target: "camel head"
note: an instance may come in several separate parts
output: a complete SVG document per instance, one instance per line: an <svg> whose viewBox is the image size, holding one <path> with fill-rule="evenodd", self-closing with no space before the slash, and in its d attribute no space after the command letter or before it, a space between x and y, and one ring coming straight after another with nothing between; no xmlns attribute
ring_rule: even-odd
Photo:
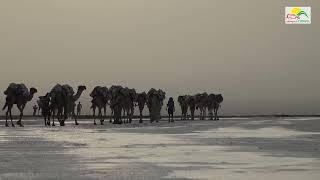
<svg viewBox="0 0 320 180"><path fill-rule="evenodd" d="M78 91L82 92L82 91L86 90L86 86L82 85L78 86Z"/></svg>
<svg viewBox="0 0 320 180"><path fill-rule="evenodd" d="M206 101L207 105L208 106L212 106L212 104L215 104L217 102L216 97L216 95L214 94L209 94L206 99L207 103Z"/></svg>
<svg viewBox="0 0 320 180"><path fill-rule="evenodd" d="M219 104L223 102L223 96L221 94L217 94L216 97L216 99Z"/></svg>
<svg viewBox="0 0 320 180"><path fill-rule="evenodd" d="M96 86L92 91L90 94L91 97L93 97L97 95L99 93L97 92L100 88L101 90L101 86Z"/></svg>
<svg viewBox="0 0 320 180"><path fill-rule="evenodd" d="M31 101L35 93L37 93L37 89L32 87L32 89L31 87L29 91L30 93L28 97L26 97L27 102L28 101Z"/></svg>
<svg viewBox="0 0 320 180"><path fill-rule="evenodd" d="M160 89L158 91L160 101L163 101L165 98L166 93Z"/></svg>
<svg viewBox="0 0 320 180"><path fill-rule="evenodd" d="M32 87L31 89L30 87L30 94L32 95L36 93L37 93L37 89Z"/></svg>
<svg viewBox="0 0 320 180"><path fill-rule="evenodd" d="M136 101L137 99L137 94L135 89L134 88L129 90L129 95L132 101Z"/></svg>
<svg viewBox="0 0 320 180"><path fill-rule="evenodd" d="M185 100L185 96L180 95L179 97L178 95L178 100L179 104L182 104Z"/></svg>
<svg viewBox="0 0 320 180"><path fill-rule="evenodd" d="M210 99L214 100L216 97L216 95L214 94L209 94L208 97L208 99L212 100Z"/></svg>

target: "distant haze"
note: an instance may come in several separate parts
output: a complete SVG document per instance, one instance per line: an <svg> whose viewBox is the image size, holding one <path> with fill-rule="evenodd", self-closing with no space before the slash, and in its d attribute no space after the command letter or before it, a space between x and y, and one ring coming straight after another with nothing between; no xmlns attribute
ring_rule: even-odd
<svg viewBox="0 0 320 180"><path fill-rule="evenodd" d="M24 82L28 87L35 86L39 91L36 97L26 108L26 112L30 113L37 97L48 91L57 83L69 83L75 88L82 83L88 87L81 100L85 105L85 111L89 112L89 93L96 84L109 86L116 84L135 88L139 91L146 91L151 87L160 88L167 92L167 97L175 97L179 94L194 94L199 92L222 93L225 98L222 107L223 114L320 114L320 13L320 0L311 0L299 2L291 0L266 0L262 1L246 0L27 0L0 0L0 75L1 107L4 101L3 92L10 82ZM312 6L312 25L284 25L284 10L285 6Z"/></svg>

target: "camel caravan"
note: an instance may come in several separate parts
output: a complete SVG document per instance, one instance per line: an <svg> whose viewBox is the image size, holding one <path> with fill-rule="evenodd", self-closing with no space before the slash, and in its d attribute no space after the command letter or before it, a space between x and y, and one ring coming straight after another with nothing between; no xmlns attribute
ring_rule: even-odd
<svg viewBox="0 0 320 180"><path fill-rule="evenodd" d="M138 106L139 112L139 123L143 123L143 111L146 104L149 111L150 122L158 122L161 118L161 112L166 95L166 93L160 89L158 90L151 88L147 93L145 92L137 93L135 89L116 85L109 87L101 86L94 87L90 94L91 100L91 108L93 112L93 125L97 125L96 120L97 118L102 126L107 116L107 106L109 106L111 113L109 122L115 124L124 124L132 122L134 115L135 107ZM77 92L75 92L71 86L66 84L64 85L56 84L51 90L43 96L40 96L37 102L43 118L45 126L55 126L55 117L61 126L65 126L65 121L69 118L74 119L75 125L79 125L76 113L75 115L76 102L80 97L82 93L86 90L86 86L77 86ZM200 111L199 120L206 120L206 111L208 110L210 120L219 120L218 111L223 101L223 98L221 94L216 95L214 94L200 93L202 94L179 96L177 100L181 108L181 120L195 119L195 112L196 108ZM10 117L11 125L15 126L12 119L12 109L15 104L20 112L19 120L17 121L17 125L22 126L23 111L28 101L32 100L35 93L37 93L37 89L33 87L29 89L23 84L19 84L11 83L4 92L6 96L6 101L3 110L6 110L6 119L5 126L9 127L8 120L8 116ZM169 114L173 115L174 109L174 105L173 98L169 98L167 109ZM173 122L173 117L171 121L169 117L169 122ZM190 112L190 117L188 114L188 108Z"/></svg>

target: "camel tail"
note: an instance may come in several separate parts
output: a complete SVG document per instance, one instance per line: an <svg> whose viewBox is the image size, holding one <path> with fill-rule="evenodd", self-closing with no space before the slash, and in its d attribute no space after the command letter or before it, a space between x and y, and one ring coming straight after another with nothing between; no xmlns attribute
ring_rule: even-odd
<svg viewBox="0 0 320 180"><path fill-rule="evenodd" d="M5 110L7 106L7 104L6 102L2 109L3 110Z"/></svg>

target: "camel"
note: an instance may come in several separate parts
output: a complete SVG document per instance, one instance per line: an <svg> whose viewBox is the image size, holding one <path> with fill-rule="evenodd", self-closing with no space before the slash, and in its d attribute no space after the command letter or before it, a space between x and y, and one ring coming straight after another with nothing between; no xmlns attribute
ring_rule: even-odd
<svg viewBox="0 0 320 180"><path fill-rule="evenodd" d="M182 112L181 116L181 120L185 120L187 119L187 115L188 105L187 100L188 96L186 95L182 96L178 96L178 101L181 108L181 114Z"/></svg>
<svg viewBox="0 0 320 180"><path fill-rule="evenodd" d="M196 94L195 97L196 105L196 109L199 109L200 110L200 114L199 118L200 120L204 120L206 119L206 115L207 99L208 95L206 92L201 94Z"/></svg>
<svg viewBox="0 0 320 180"><path fill-rule="evenodd" d="M105 116L106 118L106 107L111 96L110 92L107 87L96 86L90 94L91 97L93 98L91 102L92 104L91 109L92 107L93 111L94 125L96 125L95 116L95 111L97 107L98 109L98 117L100 118L100 122L102 126L103 125L104 119ZM104 116L102 116L102 111L101 113L102 107L104 110Z"/></svg>
<svg viewBox="0 0 320 180"><path fill-rule="evenodd" d="M210 118L210 120L215 120L219 120L218 114L218 110L220 106L220 104L223 100L223 98L221 94L216 95L214 94L209 94L208 97L207 106ZM214 119L213 118L214 116Z"/></svg>
<svg viewBox="0 0 320 180"><path fill-rule="evenodd" d="M28 90L24 84L19 84L11 83L7 89L4 93L6 96L6 101L4 106L3 109L4 111L7 107L6 116L6 121L5 126L7 127L9 126L7 122L8 117L8 113L10 115L11 123L11 124L14 128L14 125L12 119L12 108L15 103L20 112L20 117L18 121L17 120L17 125L23 127L22 120L21 122L23 115L23 111L25 107L27 102L32 100L33 97L36 92L37 94L37 89L32 87L29 92Z"/></svg>
<svg viewBox="0 0 320 180"><path fill-rule="evenodd" d="M37 104L41 105L41 115L43 116L44 120L45 126L50 125L50 119L51 115L50 106L50 93L48 93L44 96L40 96L38 101L40 102Z"/></svg>
<svg viewBox="0 0 320 180"><path fill-rule="evenodd" d="M189 107L190 110L191 120L194 120L194 114L196 107L195 97L193 96L188 96L187 99L187 103Z"/></svg>
<svg viewBox="0 0 320 180"><path fill-rule="evenodd" d="M40 103L42 103L40 99L38 101L37 99L38 111L38 115L40 115L42 104Z"/></svg>
<svg viewBox="0 0 320 180"><path fill-rule="evenodd" d="M216 104L216 95L214 94L209 94L207 98L208 98L207 101L208 115L209 113L210 120L213 120L213 111Z"/></svg>
<svg viewBox="0 0 320 180"><path fill-rule="evenodd" d="M143 123L142 117L142 113L145 105L147 102L147 94L144 92L137 94L137 98L136 100L138 104L139 109L140 117L139 123Z"/></svg>
<svg viewBox="0 0 320 180"><path fill-rule="evenodd" d="M215 120L219 120L218 111L221 106L220 104L223 102L223 96L221 94L217 94L216 97L216 102L214 106L214 115L215 119L214 117Z"/></svg>
<svg viewBox="0 0 320 180"><path fill-rule="evenodd" d="M60 86L62 85L58 84L51 90L50 94L51 98L51 102L50 107L51 105L52 116L53 122L52 126L55 126L54 121L54 117L56 110L58 110L57 117L58 115L58 120L60 124L60 126L64 126L65 125L65 121L70 113L71 113L75 121L75 125L79 125L78 124L75 114L75 103L80 97L83 91L86 90L86 86L78 86L78 89L76 94L74 96L74 92L71 86L67 85ZM62 119L62 113L64 113L64 117Z"/></svg>
<svg viewBox="0 0 320 180"><path fill-rule="evenodd" d="M122 92L123 96L123 100L121 104L122 104L125 119L124 123L131 123L134 113L134 102L136 101L137 95L135 89L123 88L121 92Z"/></svg>
<svg viewBox="0 0 320 180"><path fill-rule="evenodd" d="M135 89L124 88L121 86L111 86L110 89L111 98L110 103L111 112L112 116L110 118L110 122L112 121L111 119L113 115L114 120L113 124L131 123L132 121L133 116L134 112L134 103L136 100L136 93ZM122 122L122 111L123 113L123 117L125 118Z"/></svg>
<svg viewBox="0 0 320 180"><path fill-rule="evenodd" d="M165 95L166 93L161 90L162 89L156 90L153 88L152 89L151 88L147 94L147 106L149 110L150 117L150 121L151 123L155 121L158 122L161 118L161 109L163 105L163 100L165 99Z"/></svg>
<svg viewBox="0 0 320 180"><path fill-rule="evenodd" d="M122 86L118 86L112 85L109 90L111 95L110 104L111 114L110 118L110 122L112 122L112 116L113 118L113 124L122 124L122 116L121 118L123 108L124 94L123 96L122 91L123 87Z"/></svg>

